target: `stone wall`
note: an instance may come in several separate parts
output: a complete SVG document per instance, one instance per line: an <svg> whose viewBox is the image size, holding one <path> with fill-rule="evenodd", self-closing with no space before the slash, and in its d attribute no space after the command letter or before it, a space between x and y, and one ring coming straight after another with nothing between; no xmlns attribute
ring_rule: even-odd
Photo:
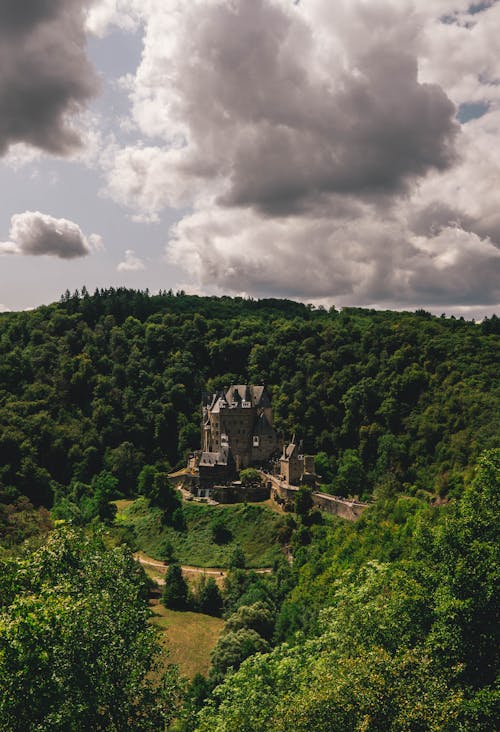
<svg viewBox="0 0 500 732"><path fill-rule="evenodd" d="M320 510L330 514L335 515L347 520L352 521L357 520L369 505L355 501L351 501L327 494L316 492L312 492L313 505ZM271 495L274 500L280 503L294 503L296 493L299 487L291 486L274 478L266 482L271 486Z"/></svg>
<svg viewBox="0 0 500 732"><path fill-rule="evenodd" d="M270 489L266 486L253 486L231 485L223 485L219 486L214 486L209 496L219 503L235 503L264 501L270 498Z"/></svg>
<svg viewBox="0 0 500 732"><path fill-rule="evenodd" d="M351 521L357 520L369 505L354 501L350 501L336 497L331 495L313 492L312 497L314 505L322 511L332 514Z"/></svg>

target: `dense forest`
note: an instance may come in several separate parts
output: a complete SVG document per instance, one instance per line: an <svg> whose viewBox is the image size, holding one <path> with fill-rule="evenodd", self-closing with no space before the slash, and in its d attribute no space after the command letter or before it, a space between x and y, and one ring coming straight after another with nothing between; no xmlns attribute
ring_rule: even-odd
<svg viewBox="0 0 500 732"><path fill-rule="evenodd" d="M498 354L500 322L495 316L479 324L422 312L400 313L347 308L338 313L289 301L216 298L120 290L81 291L32 312L0 313L0 730L169 729L179 732L288 732L492 732L498 719L498 512L500 479ZM173 561L163 599L166 606L223 616L225 627L214 649L209 675L184 682L174 670L154 671L154 634L147 622L147 581L123 543L135 545L129 528L116 526L113 499L140 497L129 509L136 528L151 537L150 521L163 525L164 554L179 552L198 513L208 540L222 546L243 520L215 519L199 505L187 510L165 479L198 446L201 393L244 381L266 384L272 395L276 426L286 438L294 433L315 456L324 491L368 499L371 505L355 524L318 514L301 495L292 514L274 515L277 547L272 574L258 574L245 568L245 556L235 551L223 588L210 581L191 593ZM250 505L240 515L259 512ZM279 547L286 546L291 565Z"/></svg>
<svg viewBox="0 0 500 732"><path fill-rule="evenodd" d="M482 450L493 446L498 432L498 353L500 325L495 316L479 325L461 320L434 317L423 311L412 314L351 309L325 311L289 301L212 298L166 294L155 296L128 290L104 290L90 296L85 292L65 295L59 303L30 312L0 314L0 491L6 496L24 495L37 505L49 507L60 498L95 493L95 478L104 471L116 478L118 491L125 496L135 493L138 475L146 464L164 470L182 464L188 451L198 447L201 393L235 382L266 383L272 394L277 427L288 438L294 433L303 440L306 451L319 455L316 465L326 486L335 494L368 496L385 481L396 479L409 495L421 490L459 496L465 472Z"/></svg>

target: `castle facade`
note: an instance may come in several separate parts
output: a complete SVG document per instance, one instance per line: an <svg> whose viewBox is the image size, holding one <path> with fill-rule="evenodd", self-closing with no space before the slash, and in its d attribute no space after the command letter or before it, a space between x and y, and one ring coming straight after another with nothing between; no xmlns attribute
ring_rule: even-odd
<svg viewBox="0 0 500 732"><path fill-rule="evenodd" d="M274 456L279 447L278 437L273 426L273 416L270 397L265 386L243 385L233 385L227 389L204 398L202 410L201 439L202 449L198 464L201 483L210 481L210 475L215 480L220 480L225 472L229 480L232 474L246 467L265 464Z"/></svg>

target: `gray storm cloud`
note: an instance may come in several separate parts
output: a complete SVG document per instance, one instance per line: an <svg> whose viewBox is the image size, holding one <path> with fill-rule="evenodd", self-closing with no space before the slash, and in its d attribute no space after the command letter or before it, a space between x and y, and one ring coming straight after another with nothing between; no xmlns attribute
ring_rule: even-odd
<svg viewBox="0 0 500 732"><path fill-rule="evenodd" d="M10 240L0 244L0 254L14 254L40 256L45 255L53 256L63 259L73 259L87 256L91 253L92 245L98 243L96 235L86 238L79 226L73 222L66 219L58 219L39 212L27 211L21 214L16 214L11 218Z"/></svg>
<svg viewBox="0 0 500 732"><path fill-rule="evenodd" d="M79 111L82 105L97 91L96 77L85 53L84 17L89 0L32 0L26 3L15 0L3 0L0 6L0 154L4 153L11 144L23 142L53 153L66 154L79 144L78 135L68 125L67 116Z"/></svg>
<svg viewBox="0 0 500 732"><path fill-rule="evenodd" d="M500 156L495 145L500 121L494 104L482 118L461 126L456 118L457 108L474 94L494 94L495 87L480 80L496 73L498 55L488 52L488 41L500 26L500 5L470 16L466 1L440 0L434 4L419 0L312 0L298 4L283 0L163 0L149 0L144 14L145 30L142 62L130 84L134 122L142 135L140 142L117 151L107 173L108 193L116 200L151 218L165 207L189 209L170 231L166 258L184 267L205 291L229 291L267 295L280 294L304 299L335 298L338 304L412 305L498 302L499 285L498 208L491 181L499 181ZM453 24L442 19L453 12ZM129 0L137 10L140 1Z"/></svg>
<svg viewBox="0 0 500 732"><path fill-rule="evenodd" d="M165 165L182 189L190 179L194 190L201 180L217 182L220 206L252 206L270 215L289 215L330 193L375 196L404 191L412 180L432 169L445 169L455 160L455 141L458 131L454 106L438 85L419 83L416 53L400 44L401 39L381 36L380 42L335 48L333 44L327 59L317 59L318 43L312 27L290 6L269 0L236 1L212 3L193 2L177 13L178 23L171 31L172 38L160 54L158 33L155 44L146 45L145 68L149 68L150 80L139 74L139 82L154 82L139 89L135 99L137 116L147 130L155 131L154 113L162 105L166 136L178 127L179 136L186 140L181 159L166 158ZM383 20L390 26L391 14L387 8Z"/></svg>
<svg viewBox="0 0 500 732"><path fill-rule="evenodd" d="M227 185L219 200L222 205L254 206L270 213L292 213L300 203L330 192L365 195L394 192L404 188L408 180L432 168L445 169L454 160L454 139L459 127L454 122L455 107L438 86L418 83L416 57L402 48L379 46L366 51L362 48L354 50L347 59L332 57L332 72L314 74L310 30L279 7L265 0L227 4L208 10L204 22L195 26L188 40L187 61L180 64L184 98L183 118L187 120L198 151L188 169L202 177L212 151L212 170L222 165L227 176ZM212 145L208 156L204 142L208 137Z"/></svg>

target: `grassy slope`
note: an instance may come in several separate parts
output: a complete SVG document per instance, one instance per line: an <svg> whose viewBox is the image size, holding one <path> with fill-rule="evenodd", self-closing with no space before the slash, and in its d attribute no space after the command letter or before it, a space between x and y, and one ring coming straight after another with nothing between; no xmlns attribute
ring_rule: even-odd
<svg viewBox="0 0 500 732"><path fill-rule="evenodd" d="M179 532L168 526L163 526L161 522L162 515L159 509L149 507L147 501L140 499L119 511L117 520L120 524L134 528L137 549L156 559L162 559L158 551L163 540L167 539L173 544L175 557L178 563L202 567L227 567L232 553L237 543L241 546L245 554L248 567L269 567L281 554L281 549L277 540L277 531L283 522L283 517L266 506L256 505L212 506L196 504L184 504L183 508L188 530ZM228 543L219 545L213 542L211 528L212 520L222 512L225 522L232 536Z"/></svg>
<svg viewBox="0 0 500 732"><path fill-rule="evenodd" d="M168 662L178 664L181 674L188 678L193 678L196 673L207 674L210 664L210 654L218 639L224 623L222 619L198 613L173 611L159 604L153 606L154 615L150 622L161 631L160 642L168 652Z"/></svg>

